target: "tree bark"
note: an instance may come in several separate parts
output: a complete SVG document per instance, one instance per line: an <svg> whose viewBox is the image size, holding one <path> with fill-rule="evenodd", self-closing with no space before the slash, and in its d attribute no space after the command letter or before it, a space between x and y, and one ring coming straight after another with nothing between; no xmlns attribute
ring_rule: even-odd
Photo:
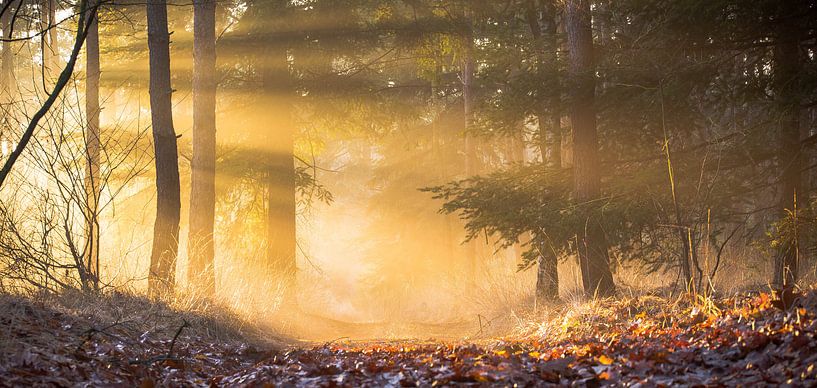
<svg viewBox="0 0 817 388"><path fill-rule="evenodd" d="M89 24L86 40L86 117L87 121L85 135L86 161L86 175L85 179L86 199L86 247L84 260L91 285L86 285L97 289L99 284L99 233L98 206L100 191L100 108L99 97L100 63L98 27L97 19L93 18ZM97 0L89 0L89 6L94 7ZM50 51L47 47L45 51Z"/></svg>
<svg viewBox="0 0 817 388"><path fill-rule="evenodd" d="M797 196L801 194L801 175L802 153L800 137L800 103L796 87L800 64L799 32L796 23L778 21L773 59L775 103L778 109L778 128L779 142L777 159L781 175L780 180L779 214L780 218L788 217L794 224L792 228L787 228L783 231L782 242L775 258L775 276L774 283L785 290L793 287L798 279L799 243L796 222ZM795 3L783 2L779 7L779 20L798 13Z"/></svg>
<svg viewBox="0 0 817 388"><path fill-rule="evenodd" d="M573 129L574 175L575 201L580 204L586 204L600 198L601 193L599 149L596 125L595 96L595 69L593 55L593 40L591 26L590 0L566 0L566 28L570 57L569 75L571 83L570 116ZM607 296L615 293L615 287L610 269L607 243L601 224L591 215L577 232L577 246L585 292L589 295Z"/></svg>
<svg viewBox="0 0 817 388"><path fill-rule="evenodd" d="M194 4L194 39L193 92L193 156L191 164L191 185L188 251L189 260L188 273L188 282L204 295L211 297L215 291L214 260L215 177L216 149L216 128L215 124L216 94L216 49L215 20L216 4L215 0L196 0Z"/></svg>
<svg viewBox="0 0 817 388"><path fill-rule="evenodd" d="M167 21L167 6L165 0L147 0L148 40L150 75L149 88L155 159L157 198L157 208L150 265L149 282L149 291L152 296L161 296L172 292L175 284L175 269L178 247L180 212L180 187L178 163L177 139L173 126L172 114L169 37Z"/></svg>

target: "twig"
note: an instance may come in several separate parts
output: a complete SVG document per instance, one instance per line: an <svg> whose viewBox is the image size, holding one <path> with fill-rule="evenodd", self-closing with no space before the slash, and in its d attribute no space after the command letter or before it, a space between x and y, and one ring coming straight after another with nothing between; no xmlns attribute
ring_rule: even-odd
<svg viewBox="0 0 817 388"><path fill-rule="evenodd" d="M136 365L140 364L144 365L148 365L152 364L156 362L165 361L174 361L179 362L183 360L175 357L170 357L166 355L162 355L154 357L144 360L130 360L129 363L131 365Z"/></svg>
<svg viewBox="0 0 817 388"><path fill-rule="evenodd" d="M112 328L123 323L118 321L99 329L92 327L85 331L85 337L78 345L75 352L79 352L83 346L93 338L94 334L98 333L107 334L106 331L107 330Z"/></svg>
<svg viewBox="0 0 817 388"><path fill-rule="evenodd" d="M184 328L190 327L189 321L184 320L182 325L178 328L171 342L167 354L153 357L143 360L130 360L129 363L130 365L141 364L148 365L160 361L181 361L180 359L172 356L173 349L177 340Z"/></svg>
<svg viewBox="0 0 817 388"><path fill-rule="evenodd" d="M483 329L488 327L492 324L494 320L503 316L503 314L498 315L493 318L489 319L486 318L488 317L484 317L480 314L477 314L479 327L479 331L472 336L473 337L477 337L483 334ZM483 322L483 318L485 318L486 319L484 325Z"/></svg>
<svg viewBox="0 0 817 388"><path fill-rule="evenodd" d="M174 336L170 344L170 346L167 354L167 358L171 358L173 350L174 347L177 340L177 339L185 327L190 327L189 321L185 320L184 320L182 325L179 327Z"/></svg>

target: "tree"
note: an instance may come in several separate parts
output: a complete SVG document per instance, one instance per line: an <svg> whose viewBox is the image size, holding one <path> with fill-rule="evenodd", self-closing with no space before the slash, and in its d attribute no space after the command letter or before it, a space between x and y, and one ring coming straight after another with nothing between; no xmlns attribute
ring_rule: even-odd
<svg viewBox="0 0 817 388"><path fill-rule="evenodd" d="M287 281L293 280L296 271L296 180L294 161L294 131L290 115L291 108L287 54L283 47L278 46L265 50L269 55L265 57L274 64L272 69L265 69L262 78L263 88L271 94L272 107L275 115L270 121L273 125L270 132L270 136L273 146L268 163L269 168L267 186L268 203L267 212L267 256L274 274L281 276Z"/></svg>
<svg viewBox="0 0 817 388"><path fill-rule="evenodd" d="M85 130L86 160L85 193L87 200L85 201L87 208L85 212L86 231L88 244L85 254L86 265L89 270L89 276L94 288L98 288L99 278L99 231L98 208L100 189L100 110L99 94L100 72L99 31L97 18L92 18L88 28L86 43L86 126ZM94 9L97 5L98 0L90 0L90 6ZM47 47L43 50L50 51L57 47Z"/></svg>
<svg viewBox="0 0 817 388"><path fill-rule="evenodd" d="M175 268L178 250L178 245L180 214L180 183L178 161L177 138L173 127L172 110L172 92L170 72L170 38L167 21L167 6L165 0L148 0L146 5L148 28L149 67L150 74L149 89L152 127L155 157L157 201L149 275L149 292L155 296L163 295L172 291L175 284Z"/></svg>
<svg viewBox="0 0 817 388"><path fill-rule="evenodd" d="M258 15L262 21L259 37L263 41L256 60L259 73L264 105L259 106L258 112L268 125L265 130L269 143L267 182L267 259L273 274L282 278L285 283L292 283L296 273L296 178L294 160L294 139L295 133L291 115L294 95L289 71L288 42L284 35L283 23L288 12L287 2L274 1L262 6Z"/></svg>
<svg viewBox="0 0 817 388"><path fill-rule="evenodd" d="M474 41L474 36L472 16L472 10L465 8L464 17L466 26L463 38L462 82L462 90L464 121L465 175L469 177L480 173L480 162L478 156L478 141L473 127L475 119L474 104L474 78L475 74ZM466 264L472 277L477 274L479 255L477 240L472 240L467 242Z"/></svg>
<svg viewBox="0 0 817 388"><path fill-rule="evenodd" d="M216 98L216 47L215 24L216 4L214 0L198 0L193 3L194 13L193 125L193 155L191 165L191 185L188 251L189 261L188 276L190 283L207 296L212 296L215 290L214 261L214 243L216 136L215 118Z"/></svg>
<svg viewBox="0 0 817 388"><path fill-rule="evenodd" d="M551 169L560 169L562 165L561 156L561 93L559 75L557 25L557 8L554 1L546 0L542 3L537 0L528 0L526 12L526 18L533 38L538 64L547 75L544 88L547 92L536 114L538 127L539 149L542 159L543 167ZM541 232L536 234L534 239L539 255L539 260L537 273L536 292L537 299L548 301L557 300L559 296L558 279L558 255L548 237Z"/></svg>
<svg viewBox="0 0 817 388"><path fill-rule="evenodd" d="M89 7L86 0L81 0L79 4L78 23L73 46L68 61L62 70L51 91L45 100L28 121L19 140L0 170L0 188L8 177L12 169L30 142L40 122L57 100L60 94L71 79L78 57L86 39L89 25L96 17L98 5ZM4 4L0 16L0 20L5 17L10 17L2 26L7 27L8 31L4 31L5 36L11 37L14 18L10 16L10 7ZM4 90L8 91L13 74L10 68L4 69L0 77L0 83L6 83ZM13 57L10 52L9 42L4 38L3 53L3 63L10 65Z"/></svg>
<svg viewBox="0 0 817 388"><path fill-rule="evenodd" d="M600 199L601 195L600 164L596 124L595 97L595 70L593 54L593 39L591 25L591 9L589 0L566 0L565 26L569 51L569 75L571 86L569 106L573 135L575 201L580 206L587 206ZM585 292L591 295L609 295L615 293L615 287L610 269L607 242L599 220L589 216L584 226L577 231L577 246Z"/></svg>
<svg viewBox="0 0 817 388"><path fill-rule="evenodd" d="M800 253L797 219L798 196L805 198L801 189L801 178L802 152L800 136L800 105L797 80L800 69L800 33L797 21L789 20L802 12L796 1L780 3L777 7L778 11L775 22L776 38L773 55L774 76L773 81L774 99L779 112L777 122L779 138L777 163L780 173L779 213L790 227L785 228L775 260L775 283L785 290L790 289L795 285L798 275L798 264Z"/></svg>

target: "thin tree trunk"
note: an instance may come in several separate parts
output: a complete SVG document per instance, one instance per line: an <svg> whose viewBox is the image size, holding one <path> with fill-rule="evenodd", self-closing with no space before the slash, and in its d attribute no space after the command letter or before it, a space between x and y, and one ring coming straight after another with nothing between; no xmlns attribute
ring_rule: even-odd
<svg viewBox="0 0 817 388"><path fill-rule="evenodd" d="M507 138L508 154L509 163L513 165L515 164L524 165L526 161L525 158L525 154L526 148L523 129L521 127L519 130L511 133ZM522 263L523 250L522 245L523 242L530 242L533 238L530 232L526 232L519 236L519 240L511 246L514 260L517 260L518 265Z"/></svg>
<svg viewBox="0 0 817 388"><path fill-rule="evenodd" d="M796 23L778 22L776 42L774 50L774 79L775 101L779 110L779 133L778 163L781 171L779 213L782 218L792 214L790 219L796 224L797 197L801 192L801 168L802 160L799 123L800 103L796 89L796 81L800 67L799 33ZM793 228L784 230L783 240L775 260L775 283L784 289L790 289L795 285L798 275L799 247L799 238L795 224ZM797 13L796 7L787 4L780 4L780 20Z"/></svg>
<svg viewBox="0 0 817 388"><path fill-rule="evenodd" d="M188 251L189 260L188 275L189 283L206 296L211 297L215 291L214 260L215 175L216 129L215 125L216 91L217 85L216 78L215 17L216 5L215 0L199 0L194 3L194 57L193 80L193 156L191 166L191 185Z"/></svg>
<svg viewBox="0 0 817 388"><path fill-rule="evenodd" d="M12 42L7 41L13 37L10 29L13 11L11 5L0 16L0 27L4 40L2 43L2 51L0 54L0 103L5 104L9 104L12 100L12 88L14 77L14 55L12 49ZM11 117L3 117L0 121L0 143L4 143L7 147L11 147L11 136L10 130L13 121ZM11 0L3 0L0 7L4 7ZM7 155L0 155L4 158Z"/></svg>
<svg viewBox="0 0 817 388"><path fill-rule="evenodd" d="M267 154L265 166L266 210L266 237L265 268L275 280L280 280L284 289L283 299L285 304L291 305L296 302L292 293L297 274L296 253L297 249L296 230L296 174L294 160L294 124L291 117L294 91L289 70L288 41L277 33L286 28L289 1L273 0L266 2L253 2L247 11L251 26L249 33L259 35L253 59L256 73L261 85L255 107L266 142L263 149Z"/></svg>
<svg viewBox="0 0 817 388"><path fill-rule="evenodd" d="M599 149L596 125L595 96L595 78L592 40L590 0L566 0L566 28L570 57L569 75L572 86L571 90L572 94L569 102L571 122L573 127L575 200L580 204L585 204L599 199L601 193ZM610 269L607 242L601 225L595 217L589 217L577 233L578 251L582 274L584 289L587 294L605 296L615 293L615 287Z"/></svg>
<svg viewBox="0 0 817 388"><path fill-rule="evenodd" d="M40 27L43 33L41 37L42 43L42 47L43 69L47 78L50 78L55 72L59 71L59 64L57 63L58 53L56 15L56 9L57 5L55 0L40 0Z"/></svg>
<svg viewBox="0 0 817 388"><path fill-rule="evenodd" d="M58 31L56 26L57 20L56 16L58 5L56 0L48 0L48 22L51 27L48 32L48 44L47 57L46 57L53 72L58 70L60 66Z"/></svg>
<svg viewBox="0 0 817 388"><path fill-rule="evenodd" d="M554 169L561 168L561 92L559 87L558 68L557 16L555 3L550 0L544 0L544 5L535 0L529 0L526 18L536 46L537 58L540 66L548 66L544 70L552 75L546 88L548 92L540 109L537 114L537 118L539 141L539 149L545 168ZM544 236L538 234L533 237L539 253L536 289L537 300L548 301L558 300L558 256L549 244L546 244Z"/></svg>
<svg viewBox="0 0 817 388"><path fill-rule="evenodd" d="M548 1L548 5L545 10L551 15L547 18L548 26L545 30L545 40L548 51L553 54L550 63L552 75L549 83L550 87L547 99L550 110L550 117L549 130L546 131L544 140L549 154L547 163L550 167L558 169L562 167L563 162L562 151L562 143L563 141L561 119L562 121L562 106L561 67L559 57L558 21L557 6L553 1Z"/></svg>
<svg viewBox="0 0 817 388"><path fill-rule="evenodd" d="M667 173L670 186L674 214L677 231L682 250L679 255L680 265L684 279L684 288L693 295L697 293L695 280L692 271L692 264L693 260L692 256L691 229L685 225L679 200L677 196L677 184L673 165L669 134L666 126L665 117L664 97L663 86L659 86L659 97L661 113L661 122L664 138L664 142L663 149L665 153L667 169Z"/></svg>
<svg viewBox="0 0 817 388"><path fill-rule="evenodd" d="M466 33L463 38L465 50L462 66L462 85L464 121L465 173L466 177L474 176L480 173L480 167L477 155L478 149L477 145L478 140L473 132L474 113L473 104L473 82L475 70L475 65L473 41L473 33L469 10L465 9L465 14L468 24L468 28ZM477 275L478 262L479 258L478 241L476 238L466 243L466 264L469 280L475 280Z"/></svg>
<svg viewBox="0 0 817 388"><path fill-rule="evenodd" d="M443 148L446 144L444 138L442 127L440 123L442 115L442 103L439 97L440 87L441 82L440 77L443 71L439 51L435 50L434 58L435 64L435 68L433 77L430 83L430 108L432 112L431 133L431 155L435 165L440 167L437 172L437 177L441 183L450 180L450 177L446 163L443 163L445 150ZM448 257L451 258L455 256L456 245L454 234L454 223L456 222L451 215L443 215L444 229L444 243L447 250Z"/></svg>
<svg viewBox="0 0 817 388"><path fill-rule="evenodd" d="M84 262L94 289L98 288L99 278L99 234L98 203L100 192L100 110L99 97L100 63L98 25L95 17L89 25L86 40L86 113L87 119L85 137L86 159L86 175L85 179L86 199L86 245ZM92 0L88 3L93 7L96 0ZM47 47L45 51L50 51Z"/></svg>
<svg viewBox="0 0 817 388"><path fill-rule="evenodd" d="M537 302L553 302L559 300L558 256L552 245L547 242L544 236L537 234L533 243L535 244L539 254L539 261L537 271L536 294Z"/></svg>
<svg viewBox="0 0 817 388"><path fill-rule="evenodd" d="M6 99L11 93L11 89L14 82L14 63L13 42L9 41L13 38L12 24L14 12L14 4L12 3L0 16L0 28L2 28L2 35L4 39L2 43L2 54L0 72L0 92L6 95ZM5 0L0 7L4 8L11 0Z"/></svg>
<svg viewBox="0 0 817 388"><path fill-rule="evenodd" d="M175 267L178 250L178 244L180 213L180 188L177 146L177 139L173 126L172 113L170 65L169 37L167 21L167 6L165 0L147 0L148 39L150 76L149 88L156 171L157 207L150 266L149 281L149 293L154 296L165 295L173 291L175 283Z"/></svg>
<svg viewBox="0 0 817 388"><path fill-rule="evenodd" d="M270 155L267 188L268 188L267 255L273 273L288 283L294 282L297 268L296 261L296 183L294 164L294 131L291 116L291 87L289 78L287 52L285 46L273 43L274 47L268 48L264 61L271 61L273 67L265 70L263 76L263 87L266 93L270 93L272 98L270 122L273 123L270 137L273 148Z"/></svg>

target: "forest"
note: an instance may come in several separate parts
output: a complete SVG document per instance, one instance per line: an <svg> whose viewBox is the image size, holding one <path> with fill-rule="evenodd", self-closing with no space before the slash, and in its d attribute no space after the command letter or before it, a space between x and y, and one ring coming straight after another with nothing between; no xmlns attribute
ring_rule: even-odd
<svg viewBox="0 0 817 388"><path fill-rule="evenodd" d="M816 386L817 376L817 0L0 0L0 365L0 386L627 386Z"/></svg>

